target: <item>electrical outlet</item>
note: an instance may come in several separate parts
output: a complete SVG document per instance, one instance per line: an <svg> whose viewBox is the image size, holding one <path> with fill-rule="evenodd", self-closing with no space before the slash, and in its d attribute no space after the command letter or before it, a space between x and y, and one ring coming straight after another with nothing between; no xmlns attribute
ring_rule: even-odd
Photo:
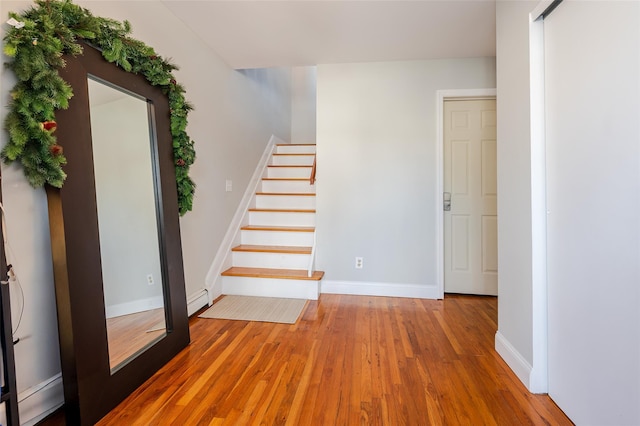
<svg viewBox="0 0 640 426"><path fill-rule="evenodd" d="M356 257L355 260L355 268L358 269L362 269L363 267L363 257Z"/></svg>
<svg viewBox="0 0 640 426"><path fill-rule="evenodd" d="M226 184L225 188L226 192L231 192L232 190L232 180L226 180Z"/></svg>
<svg viewBox="0 0 640 426"><path fill-rule="evenodd" d="M154 283L153 275L148 273L147 278L148 285L153 285Z"/></svg>

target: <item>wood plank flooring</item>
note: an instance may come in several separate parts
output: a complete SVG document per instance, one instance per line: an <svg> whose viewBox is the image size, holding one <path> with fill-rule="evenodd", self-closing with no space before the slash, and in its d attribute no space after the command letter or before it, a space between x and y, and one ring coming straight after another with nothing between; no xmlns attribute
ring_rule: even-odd
<svg viewBox="0 0 640 426"><path fill-rule="evenodd" d="M134 355L140 350L165 335L166 331L164 323L164 308L155 309L107 319L107 331L109 354L110 368L114 368Z"/></svg>
<svg viewBox="0 0 640 426"><path fill-rule="evenodd" d="M452 295L441 301L321 294L319 301L310 301L296 325L191 318L192 344L105 417L98 425L511 425L573 424L547 396L530 394L493 349L497 315L496 298Z"/></svg>

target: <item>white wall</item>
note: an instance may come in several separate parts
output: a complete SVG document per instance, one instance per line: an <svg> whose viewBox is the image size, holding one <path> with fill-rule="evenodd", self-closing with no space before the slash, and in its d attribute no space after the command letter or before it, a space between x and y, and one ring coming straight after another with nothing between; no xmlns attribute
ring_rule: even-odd
<svg viewBox="0 0 640 426"><path fill-rule="evenodd" d="M549 394L576 424L619 425L639 425L640 418L640 2L564 2L544 20L545 52L548 242L549 331Z"/></svg>
<svg viewBox="0 0 640 426"><path fill-rule="evenodd" d="M289 69L252 70L241 73L231 69L180 21L175 19L160 2L96 1L79 1L80 5L89 8L95 15L130 21L134 29L133 36L154 47L160 55L170 58L182 68L175 75L186 88L188 100L194 104L195 110L190 115L189 134L195 140L198 158L191 172L197 186L194 210L181 219L181 225L187 297L206 304L205 277L213 257L258 161L272 134L284 140L290 140L291 124L291 73ZM9 167L2 165L2 193L7 214L8 232L15 255L12 260L19 272L26 299L23 323L17 335L22 340L16 347L18 389L23 400L20 405L23 422L37 417L60 402L62 398L60 380L55 376L60 372L53 282L46 202L43 190L31 188L23 177L21 169L16 164ZM0 2L0 15L6 17L9 11L22 11L33 5L30 1L4 1ZM5 101L14 82L14 76L3 67L0 82L0 93ZM233 192L225 192L225 179L233 180ZM6 132L0 132L0 143L5 144ZM0 119L4 120L6 109L1 109Z"/></svg>
<svg viewBox="0 0 640 426"><path fill-rule="evenodd" d="M317 75L317 67L313 66L307 66L305 67L296 67L292 68L292 91L291 114L291 143L316 143L316 97Z"/></svg>
<svg viewBox="0 0 640 426"><path fill-rule="evenodd" d="M497 68L498 162L498 253L499 272L498 293L498 323L497 348L525 384L529 387L531 369L534 365L533 352L532 248L531 177L531 148L529 50L529 13L536 7L537 1L498 1L496 5L497 45L496 64Z"/></svg>
<svg viewBox="0 0 640 426"><path fill-rule="evenodd" d="M495 58L476 58L401 62L319 65L317 73L317 269L326 271L322 292L334 291L428 297L436 297L436 196L436 91L442 89L495 88ZM355 256L364 257L364 268L354 269Z"/></svg>
<svg viewBox="0 0 640 426"><path fill-rule="evenodd" d="M19 393L21 422L40 415L44 411L62 402L62 386L59 378L60 368L56 313L46 199L44 190L33 190L23 176L22 170L16 165L7 166L2 162L2 198L6 213L7 236L10 247L7 253L8 261L13 264L24 293L24 310L21 323L14 336L21 340L15 347L17 388ZM0 90L2 105L6 105L9 93L15 82L14 75L3 66L0 70ZM12 285L10 289L12 306L12 323L15 331L23 301L18 286ZM9 11L22 10L32 6L30 1L10 2L1 1L0 6L0 16L6 17ZM0 144L6 144L7 133L3 130L0 134ZM0 111L0 119L4 122L7 109L3 107ZM4 37L5 26L3 18L0 34Z"/></svg>

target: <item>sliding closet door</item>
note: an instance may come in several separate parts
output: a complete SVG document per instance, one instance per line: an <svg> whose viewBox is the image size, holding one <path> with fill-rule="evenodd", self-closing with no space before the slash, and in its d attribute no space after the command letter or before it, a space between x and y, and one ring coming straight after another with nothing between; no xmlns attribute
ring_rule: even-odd
<svg viewBox="0 0 640 426"><path fill-rule="evenodd" d="M544 20L545 52L545 106L547 159L548 259L548 356L549 394L576 424L595 425L640 424L640 90L640 1L564 1Z"/></svg>

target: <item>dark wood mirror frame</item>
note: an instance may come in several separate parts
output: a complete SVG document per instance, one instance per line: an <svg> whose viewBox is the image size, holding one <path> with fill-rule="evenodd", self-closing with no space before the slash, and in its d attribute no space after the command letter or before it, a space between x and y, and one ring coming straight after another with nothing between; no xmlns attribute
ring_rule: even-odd
<svg viewBox="0 0 640 426"><path fill-rule="evenodd" d="M62 189L47 187L52 252L55 282L61 360L67 424L94 424L185 347L189 344L189 335L177 197L168 101L160 89L149 84L144 77L127 72L104 60L100 52L88 45L84 45L84 54L77 57L66 57L67 65L59 74L73 87L74 95L67 110L61 110L56 113L58 143L63 147L68 163L65 169L68 177ZM110 370L106 325L95 187L88 91L88 74L146 98L152 106L152 132L155 136L156 197L158 206L158 229L167 325L167 334L113 373ZM113 173L119 173L116 165Z"/></svg>

